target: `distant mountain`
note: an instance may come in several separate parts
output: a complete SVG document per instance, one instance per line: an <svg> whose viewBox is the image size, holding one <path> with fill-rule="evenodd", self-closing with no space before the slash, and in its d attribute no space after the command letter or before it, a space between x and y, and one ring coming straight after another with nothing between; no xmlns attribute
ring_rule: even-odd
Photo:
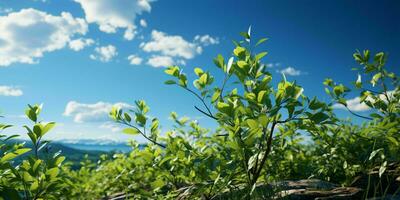
<svg viewBox="0 0 400 200"><path fill-rule="evenodd" d="M78 169L81 167L81 163L86 155L89 160L93 162L97 162L102 154L112 155L117 152L122 153L127 153L131 151L132 147L127 144L128 143L114 141L104 140L92 140L85 139L81 140L73 140L53 141L48 144L45 148L41 150L40 156L44 156L58 152L59 152L66 157L66 161L72 162L72 169ZM31 142L22 140L12 140L8 143L18 143L25 142L26 147L32 148ZM25 157L34 154L31 152L17 159L17 163ZM138 148L144 148L147 144L141 144Z"/></svg>
<svg viewBox="0 0 400 200"><path fill-rule="evenodd" d="M80 149L72 148L60 143L56 142L50 142L45 148L41 150L39 156L41 156L45 157L45 156L53 154L57 152L61 152L61 156L62 155L66 157L66 162L71 162L72 166L70 167L73 169L79 169L81 166L81 161L83 161L86 155L88 159L93 162L97 162L102 154L105 154L112 155L113 152L109 152L101 150L84 150ZM16 160L16 163L18 163L28 156L34 155L32 151L20 157ZM16 140L7 141L10 143L17 143L24 142L26 141ZM27 147L32 148L32 144L30 142L26 142L24 147Z"/></svg>
<svg viewBox="0 0 400 200"><path fill-rule="evenodd" d="M95 139L97 140L91 139L66 139L62 140L55 140L54 142L65 144L74 144L91 145L127 145L127 142L120 141L118 140L100 139Z"/></svg>
<svg viewBox="0 0 400 200"><path fill-rule="evenodd" d="M132 149L131 148L126 142L115 141L107 140L97 140L81 139L78 139L74 140L69 140L55 141L53 142L58 143L68 147L81 150L85 150L89 151L96 150L107 152L128 152Z"/></svg>

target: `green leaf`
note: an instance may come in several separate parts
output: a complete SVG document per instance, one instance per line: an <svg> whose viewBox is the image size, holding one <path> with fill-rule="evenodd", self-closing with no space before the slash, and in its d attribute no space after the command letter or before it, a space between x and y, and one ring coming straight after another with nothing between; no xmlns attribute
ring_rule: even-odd
<svg viewBox="0 0 400 200"><path fill-rule="evenodd" d="M35 135L39 137L42 136L42 125L40 124L35 124L33 128L33 133L34 131Z"/></svg>
<svg viewBox="0 0 400 200"><path fill-rule="evenodd" d="M47 123L42 129L42 136L46 134L46 133L52 129L53 129L56 124L55 122L49 122L51 123Z"/></svg>
<svg viewBox="0 0 400 200"><path fill-rule="evenodd" d="M224 59L222 55L221 54L217 54L219 55L214 59L214 64L215 62L216 66L222 69L224 66Z"/></svg>
<svg viewBox="0 0 400 200"><path fill-rule="evenodd" d="M218 102L217 105L217 109L221 112L226 114L230 114L231 109L229 104L222 102Z"/></svg>
<svg viewBox="0 0 400 200"><path fill-rule="evenodd" d="M324 79L326 80L322 83L327 86L331 86L332 88L333 84L333 80L331 79Z"/></svg>
<svg viewBox="0 0 400 200"><path fill-rule="evenodd" d="M205 73L201 75L199 79L199 83L204 86L207 84L208 80L208 75L209 74Z"/></svg>
<svg viewBox="0 0 400 200"><path fill-rule="evenodd" d="M136 113L136 124L137 122L140 126L144 126L145 125L147 120L145 116L139 113Z"/></svg>
<svg viewBox="0 0 400 200"><path fill-rule="evenodd" d="M245 48L239 46L235 48L234 51L233 50L235 56L239 57L243 56L246 50Z"/></svg>
<svg viewBox="0 0 400 200"><path fill-rule="evenodd" d="M31 121L36 122L37 120L37 115L35 111L32 109L30 108L26 110L25 113L26 115Z"/></svg>
<svg viewBox="0 0 400 200"><path fill-rule="evenodd" d="M131 122L131 118L129 114L128 113L124 113L124 117L127 122Z"/></svg>
<svg viewBox="0 0 400 200"><path fill-rule="evenodd" d="M375 150L372 152L371 153L369 157L369 160L372 160L377 154L378 153L381 151L383 151L383 149L381 148L376 150Z"/></svg>
<svg viewBox="0 0 400 200"><path fill-rule="evenodd" d="M194 71L196 75L200 77L204 72L203 71L201 68L195 68Z"/></svg>
<svg viewBox="0 0 400 200"><path fill-rule="evenodd" d="M172 80L168 80L164 82L165 84L170 85L177 84L176 81Z"/></svg>
<svg viewBox="0 0 400 200"><path fill-rule="evenodd" d="M53 167L55 168L52 168L46 171L46 175L49 175L50 177L50 179L52 179L56 178L59 172L59 168L57 167Z"/></svg>
<svg viewBox="0 0 400 200"><path fill-rule="evenodd" d="M37 190L39 186L38 180L35 180L30 187L30 190L33 191Z"/></svg>
<svg viewBox="0 0 400 200"><path fill-rule="evenodd" d="M180 74L179 77L179 85L181 85L183 87L187 87L187 79L186 75L182 74Z"/></svg>
<svg viewBox="0 0 400 200"><path fill-rule="evenodd" d="M18 154L12 153L11 152L6 154L0 159L0 163L8 161L13 159L18 156L16 155Z"/></svg>
<svg viewBox="0 0 400 200"><path fill-rule="evenodd" d="M397 139L391 136L387 136L386 138L396 146L399 146L400 143L397 141Z"/></svg>
<svg viewBox="0 0 400 200"><path fill-rule="evenodd" d="M25 171L22 173L23 179L25 182L29 182L34 180L33 177L27 172Z"/></svg>
<svg viewBox="0 0 400 200"><path fill-rule="evenodd" d="M122 132L126 134L135 135L139 134L139 130L135 128L124 128Z"/></svg>
<svg viewBox="0 0 400 200"><path fill-rule="evenodd" d="M329 117L328 115L322 112L319 112L317 113L313 115L312 115L310 119L316 123L320 123L328 119Z"/></svg>
<svg viewBox="0 0 400 200"><path fill-rule="evenodd" d="M241 68L243 68L248 65L247 62L241 60L237 62L237 65Z"/></svg>
<svg viewBox="0 0 400 200"><path fill-rule="evenodd" d="M257 42L255 46L257 46L263 43L269 39L267 38L263 38L261 39Z"/></svg>
<svg viewBox="0 0 400 200"><path fill-rule="evenodd" d="M213 104L216 100L218 100L219 96L221 95L221 91L219 90L215 90L213 94L211 100Z"/></svg>
<svg viewBox="0 0 400 200"><path fill-rule="evenodd" d="M386 160L380 167L379 170L379 177L381 177L386 170L387 162Z"/></svg>
<svg viewBox="0 0 400 200"><path fill-rule="evenodd" d="M263 90L259 92L257 98L258 103L263 103L267 92L266 90Z"/></svg>
<svg viewBox="0 0 400 200"><path fill-rule="evenodd" d="M261 125L261 126L266 127L268 123L268 117L266 115L262 115L260 116L259 116L258 120Z"/></svg>
<svg viewBox="0 0 400 200"><path fill-rule="evenodd" d="M35 173L36 171L41 163L42 163L42 160L38 159L39 160L36 160L32 168L32 169Z"/></svg>
<svg viewBox="0 0 400 200"><path fill-rule="evenodd" d="M18 149L14 152L18 155L21 155L26 153L32 150L29 148L20 148L22 149Z"/></svg>
<svg viewBox="0 0 400 200"><path fill-rule="evenodd" d="M379 73L375 74L372 78L371 83L373 87L374 87L379 80L382 76L382 73Z"/></svg>
<svg viewBox="0 0 400 200"><path fill-rule="evenodd" d="M58 157L55 161L55 166L58 166L58 168L61 164L66 158L63 156Z"/></svg>
<svg viewBox="0 0 400 200"><path fill-rule="evenodd" d="M151 183L151 186L154 188L160 188L164 186L165 184L165 183L162 179L158 179L154 181Z"/></svg>
<svg viewBox="0 0 400 200"><path fill-rule="evenodd" d="M171 75L177 77L178 77L180 68L177 66L171 66L167 68L164 72L169 75Z"/></svg>
<svg viewBox="0 0 400 200"><path fill-rule="evenodd" d="M347 92L350 90L343 85L341 84L339 85L338 85L333 88L333 91L336 96L340 96L341 95L345 92Z"/></svg>
<svg viewBox="0 0 400 200"><path fill-rule="evenodd" d="M257 129L258 128L258 124L257 120L252 119L248 119L246 120L248 127L249 125L249 128L253 129Z"/></svg>
<svg viewBox="0 0 400 200"><path fill-rule="evenodd" d="M269 53L267 52L262 52L260 53L255 56L255 60L257 61L261 59Z"/></svg>

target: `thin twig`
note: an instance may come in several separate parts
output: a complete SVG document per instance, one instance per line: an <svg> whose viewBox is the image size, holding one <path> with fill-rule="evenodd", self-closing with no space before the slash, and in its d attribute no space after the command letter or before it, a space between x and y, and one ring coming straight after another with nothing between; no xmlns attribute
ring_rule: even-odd
<svg viewBox="0 0 400 200"><path fill-rule="evenodd" d="M373 120L373 118L368 117L360 115L356 113L355 113L349 109L347 105L344 105L349 112L354 115L361 118L369 120Z"/></svg>
<svg viewBox="0 0 400 200"><path fill-rule="evenodd" d="M161 144L150 138L146 135L138 128L137 127L123 121L124 122L118 122L133 128L135 128L141 135L154 144L155 144L163 148L166 148L166 145Z"/></svg>
<svg viewBox="0 0 400 200"><path fill-rule="evenodd" d="M205 102L204 99L195 92L192 90L186 87L180 86L191 93L197 97L203 104L206 109L207 109L209 116L213 116L212 112L211 111Z"/></svg>

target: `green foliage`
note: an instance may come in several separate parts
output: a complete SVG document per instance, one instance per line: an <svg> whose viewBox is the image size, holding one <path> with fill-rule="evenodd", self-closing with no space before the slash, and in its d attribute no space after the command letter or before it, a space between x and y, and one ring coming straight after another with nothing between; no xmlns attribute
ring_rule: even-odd
<svg viewBox="0 0 400 200"><path fill-rule="evenodd" d="M51 130L55 126L55 122L45 123L38 121L42 106L36 105L33 106L29 105L25 115L33 122L32 128L28 126L24 126L32 143L33 149L25 148L23 143L19 143L9 146L10 143L6 143L9 139L17 137L16 135L10 136L6 138L1 134L0 171L0 194L7 199L55 199L62 194L65 181L60 175L60 167L65 158L58 153L44 157L40 157L39 152L50 142L42 140L43 136ZM15 163L14 160L18 157L28 152L33 150L34 154L25 159L20 163ZM9 125L0 125L1 129L3 130L9 127Z"/></svg>
<svg viewBox="0 0 400 200"><path fill-rule="evenodd" d="M332 79L326 79L324 83L327 87L327 93L330 94L335 102L344 106L355 116L367 120L363 125L359 126L347 121L341 122L339 126L326 127L328 129L319 129L314 132L313 138L316 144L314 158L318 164L318 175L328 180L332 180L336 182L349 183L355 175L362 173L366 173L375 166L380 166L380 176L385 170L388 162L392 163L400 162L400 137L399 133L400 127L400 96L399 77L392 72L388 72L385 66L387 55L381 52L376 54L371 63L370 52L366 49L363 53L357 52L353 55L357 63L362 66L353 87L359 92L358 101L371 110L369 116L360 115L348 108L346 96L351 90L342 84L336 84ZM370 79L365 77L373 77Z"/></svg>
<svg viewBox="0 0 400 200"><path fill-rule="evenodd" d="M194 69L195 80L190 85L187 76L179 66L170 66L164 72L172 77L165 84L178 86L190 94L195 96L202 106L194 106L196 110L219 125L215 130L209 130L200 126L198 122L172 112L170 116L174 126L170 129L162 132L159 120L149 116L150 109L144 100L135 101L135 108L126 110L114 106L110 112L110 117L117 123L125 127L122 132L135 137L144 137L149 143L143 146L134 141L129 141L132 149L129 153L117 153L113 155L102 155L96 163L87 157L81 161L79 170L73 169L71 163L63 163L65 157L58 153L48 153L45 147L50 143L42 138L55 126L54 122L45 123L41 121L39 115L42 109L40 105L29 106L25 113L32 125L24 126L33 148L28 148L22 143L11 143L7 141L18 136L0 135L0 197L7 199L101 199L120 193L126 194L129 199L270 199L278 192L278 188L262 189L258 186L285 179L300 179L315 177L345 185L349 184L356 175L368 173L371 169L378 166L379 176L383 176L389 163L400 162L400 89L398 76L385 68L387 57L385 53L378 53L372 58L369 51L357 52L353 55L356 61L361 67L354 85L354 89L329 79L324 80L325 89L332 98L332 102L321 102L316 97L310 98L304 94L304 89L294 81L288 81L284 75L275 86L272 82L273 77L262 62L268 53L266 51L254 52L255 48L267 41L266 37L259 40L253 45L250 27L247 32L241 33L243 41L236 42L231 56L227 59L220 54L214 59L214 64L224 74L221 80L213 76L211 72L198 67ZM369 116L360 115L351 109L346 98L354 90L359 92L358 100L370 109ZM332 110L336 103L346 107L350 113L366 121L361 125L355 124L348 120L339 119ZM0 124L0 131L6 130L10 125ZM23 158L21 162L16 162L18 158Z"/></svg>

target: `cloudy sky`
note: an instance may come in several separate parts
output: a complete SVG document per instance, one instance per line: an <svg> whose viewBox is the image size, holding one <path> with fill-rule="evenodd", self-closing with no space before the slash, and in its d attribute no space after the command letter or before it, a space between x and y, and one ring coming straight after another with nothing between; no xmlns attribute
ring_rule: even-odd
<svg viewBox="0 0 400 200"><path fill-rule="evenodd" d="M355 66L351 54L357 49L369 49L373 51L384 51L389 53L389 69L399 72L400 60L395 56L400 55L400 2L394 0L375 1L347 0L329 1L305 0L301 1L229 0L82 0L0 0L0 113L5 116L2 120L18 126L28 121L22 117L27 104L44 103L43 120L59 122L57 127L48 139L104 139L123 140L128 137L119 132L120 128L109 122L107 114L114 104L129 108L137 98L146 100L151 108L151 115L159 118L165 130L171 125L167 117L172 110L197 120L211 129L216 124L204 118L192 106L199 103L191 96L178 88L170 87L162 84L168 78L163 72L164 66L179 64L192 77L193 68L199 66L211 71L219 78L221 74L212 63L212 58L220 53L227 57L231 55L232 40L240 39L239 32L244 31L251 25L253 37L268 37L269 41L262 48L270 52L264 61L278 81L281 72L293 80L297 80L305 89L305 94L329 101L321 82L328 76L339 82L349 83L358 77L350 69ZM359 105L355 99L350 102L356 112L367 112L365 106ZM22 129L14 128L13 132L21 133ZM346 115L339 109L338 114Z"/></svg>

